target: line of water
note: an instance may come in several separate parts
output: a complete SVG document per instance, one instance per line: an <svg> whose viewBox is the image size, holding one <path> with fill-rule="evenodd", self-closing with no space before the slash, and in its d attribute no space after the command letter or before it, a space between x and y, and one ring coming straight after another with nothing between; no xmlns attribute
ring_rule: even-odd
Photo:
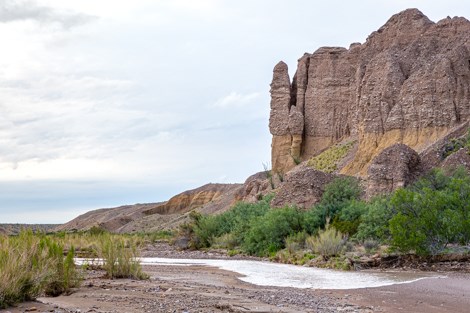
<svg viewBox="0 0 470 313"><path fill-rule="evenodd" d="M421 279L432 278L438 278L443 276L432 275L420 273L400 272L372 272L368 271L352 272L316 268L266 262L245 260L190 259L148 258L142 258L141 263L147 265L177 265L181 266L198 265L212 266L225 270L236 272L242 275L238 278L246 282L258 285L267 286L324 289L352 289L374 287L405 283L410 283Z"/></svg>

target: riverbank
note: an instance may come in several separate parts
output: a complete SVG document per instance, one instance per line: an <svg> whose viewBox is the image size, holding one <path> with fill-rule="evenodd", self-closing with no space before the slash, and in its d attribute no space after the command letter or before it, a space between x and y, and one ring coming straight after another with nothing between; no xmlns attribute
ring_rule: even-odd
<svg viewBox="0 0 470 313"><path fill-rule="evenodd" d="M381 312L419 312L434 313L467 312L470 305L470 275L450 273L446 278L426 279L411 283L374 288L343 290L319 290L256 286L239 280L236 273L205 266L188 266L152 265L144 266L144 270L152 277L148 280L138 281L125 279L119 280L109 280L101 278L104 273L97 271L87 271L87 277L82 286L70 295L53 298L39 298L40 302L24 303L19 307L6 310L13 313L32 311L61 313L70 312L136 312L290 312L356 312L360 313Z"/></svg>
<svg viewBox="0 0 470 313"><path fill-rule="evenodd" d="M53 312L57 313L74 312L128 312L132 313L143 312L276 312L354 312L362 313L379 312L424 312L428 313L441 312L467 312L470 305L470 273L440 273L441 278L425 279L410 283L373 288L338 290L303 289L284 287L259 286L244 282L239 279L240 274L207 266L144 265L144 271L150 275L150 279L142 281L124 279L114 280L104 279L101 271L87 271L83 284L70 295L53 298L41 298L36 302L24 303L17 307L2 311L15 313L24 312ZM160 243L143 251L143 256L150 257L216 259L234 259L219 251L178 251Z"/></svg>

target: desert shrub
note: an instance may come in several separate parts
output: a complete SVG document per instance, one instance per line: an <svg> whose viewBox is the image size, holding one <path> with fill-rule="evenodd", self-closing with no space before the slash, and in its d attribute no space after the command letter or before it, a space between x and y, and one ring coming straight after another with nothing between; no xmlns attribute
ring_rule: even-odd
<svg viewBox="0 0 470 313"><path fill-rule="evenodd" d="M175 234L174 234L172 230L170 230L164 229L166 230L162 230L150 232L140 232L135 234L136 236L142 240L147 242L154 243L162 240L167 241L171 240Z"/></svg>
<svg viewBox="0 0 470 313"><path fill-rule="evenodd" d="M345 206L341 210L333 219L332 226L340 232L349 236L353 236L357 232L358 228L362 221L362 217L368 210L368 204L363 201L352 200L352 201L347 202Z"/></svg>
<svg viewBox="0 0 470 313"><path fill-rule="evenodd" d="M358 200L362 194L362 190L357 179L352 177L341 177L335 179L331 182L325 186L325 190L322 196L321 203L324 204L332 204L343 203L352 200Z"/></svg>
<svg viewBox="0 0 470 313"><path fill-rule="evenodd" d="M444 159L455 152L466 146L466 139L462 138L457 138L459 139L452 139L444 145L441 155L441 159Z"/></svg>
<svg viewBox="0 0 470 313"><path fill-rule="evenodd" d="M306 239L308 236L307 232L304 230L299 232L298 232L288 236L285 240L285 247L288 252L288 253L293 254L305 248L305 243Z"/></svg>
<svg viewBox="0 0 470 313"><path fill-rule="evenodd" d="M396 213L390 221L390 230L392 237L392 246L403 252L414 251L418 254L425 255L435 255L443 251L449 243L462 242L468 242L469 232L467 228L469 224L470 207L469 203L470 197L470 178L464 173L457 171L451 176L444 178L441 171L437 171L430 177L422 180L416 184L414 188L397 190L392 196L390 202Z"/></svg>
<svg viewBox="0 0 470 313"><path fill-rule="evenodd" d="M306 232L310 234L315 234L317 233L319 229L324 228L326 223L327 217L327 211L324 205L317 205L312 208L304 213L304 227Z"/></svg>
<svg viewBox="0 0 470 313"><path fill-rule="evenodd" d="M213 239L212 247L232 250L236 248L239 244L235 237L233 233L226 233L222 235Z"/></svg>
<svg viewBox="0 0 470 313"><path fill-rule="evenodd" d="M441 159L444 159L455 152L456 152L462 148L470 148L470 129L468 129L467 134L464 136L460 138L454 138L449 140L444 146L441 153Z"/></svg>
<svg viewBox="0 0 470 313"><path fill-rule="evenodd" d="M333 227L327 226L326 230L320 230L317 236L311 236L306 239L307 245L311 249L316 253L320 254L323 258L327 259L331 257L339 255L342 251L345 244L345 240L343 240L343 235Z"/></svg>
<svg viewBox="0 0 470 313"><path fill-rule="evenodd" d="M337 170L337 165L340 160L343 159L353 146L354 146L355 142L353 141L347 143L334 145L323 152L316 156L311 158L307 163L307 165L313 168L324 172L331 173Z"/></svg>
<svg viewBox="0 0 470 313"><path fill-rule="evenodd" d="M64 259L64 250L61 245L47 238L43 238L49 251L47 256L50 261L50 266L54 267L44 286L44 291L47 296L57 296L67 292L72 288L78 286L80 281L80 277L75 267L74 260L74 256L75 252L73 247L69 250Z"/></svg>
<svg viewBox="0 0 470 313"><path fill-rule="evenodd" d="M195 237L193 240L195 248L208 247L213 243L213 239L225 233L223 224L225 220L221 216L207 215L203 215L199 214L197 218L193 219L194 225L194 229L193 227ZM194 217L197 215L191 215Z"/></svg>
<svg viewBox="0 0 470 313"><path fill-rule="evenodd" d="M135 242L130 238L127 239L122 236L117 236L109 234L104 234L99 237L99 243L97 249L97 254L100 259L102 259L103 264L103 268L106 272L107 277L112 278L123 278L144 279L149 278L142 270L138 256L138 248Z"/></svg>
<svg viewBox="0 0 470 313"><path fill-rule="evenodd" d="M99 226L95 226L97 225L93 226L86 232L90 235L93 236L98 236L109 232L105 229Z"/></svg>
<svg viewBox="0 0 470 313"><path fill-rule="evenodd" d="M264 197L256 203L251 203L239 202L230 210L218 215L203 215L192 211L190 216L191 220L188 224L180 226L180 233L185 232L184 235L190 237L191 247L197 248L210 247L214 242L215 238L221 237L225 234L232 233L233 244L240 245L244 240L245 235L249 228L252 220L257 217L262 216L270 209L269 204L272 198L272 194Z"/></svg>
<svg viewBox="0 0 470 313"><path fill-rule="evenodd" d="M307 213L306 220L307 230L311 233L315 233L315 228L324 228L327 219L333 219L339 227L348 228L355 231L359 222L358 220L360 215L353 212L356 208L358 210L362 203L351 203L359 199L362 193L362 189L359 184L358 180L352 177L340 177L342 178L337 178L325 186L325 190L322 196L320 203ZM341 216L343 210L347 211ZM345 221L344 225L339 225Z"/></svg>
<svg viewBox="0 0 470 313"><path fill-rule="evenodd" d="M394 212L390 205L388 197L381 196L373 199L367 204L365 212L361 215L361 222L358 226L356 234L352 237L360 241L373 240L385 243L389 241L391 236L389 226L390 219L394 216Z"/></svg>
<svg viewBox="0 0 470 313"><path fill-rule="evenodd" d="M303 231L304 227L304 222L303 213L297 209L292 207L287 207L283 208L270 210L263 216L252 219L249 229L244 239L242 246L247 253L263 256L273 253L285 247L285 238L295 233Z"/></svg>
<svg viewBox="0 0 470 313"><path fill-rule="evenodd" d="M31 300L44 293L55 295L66 292L71 288L76 286L80 283L80 278L73 262L74 250L70 250L65 258L63 254L63 247L59 244L40 234L34 234L30 231L22 231L18 236L10 237L0 236L0 308L4 308L19 302Z"/></svg>
<svg viewBox="0 0 470 313"><path fill-rule="evenodd" d="M380 244L377 240L369 239L368 239L363 242L364 249L365 249L367 253L369 253L373 252L377 250Z"/></svg>

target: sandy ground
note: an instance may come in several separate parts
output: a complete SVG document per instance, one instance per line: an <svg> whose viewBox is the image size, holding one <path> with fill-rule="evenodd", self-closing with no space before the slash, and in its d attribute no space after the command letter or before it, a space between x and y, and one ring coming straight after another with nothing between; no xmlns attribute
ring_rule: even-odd
<svg viewBox="0 0 470 313"><path fill-rule="evenodd" d="M424 312L428 313L441 312L470 312L470 274L460 273L438 273L447 277L426 279L411 283L384 287L347 290L320 290L256 286L237 279L238 274L206 266L148 265L143 268L152 277L146 281L127 280L108 280L102 278L103 272L97 271L88 271L82 286L70 295L53 298L40 298L37 302L24 303L19 306L1 312L124 312L266 312L354 312L362 313L369 312ZM195 252L190 255L178 252L153 253L153 256L180 257L223 257L225 256Z"/></svg>

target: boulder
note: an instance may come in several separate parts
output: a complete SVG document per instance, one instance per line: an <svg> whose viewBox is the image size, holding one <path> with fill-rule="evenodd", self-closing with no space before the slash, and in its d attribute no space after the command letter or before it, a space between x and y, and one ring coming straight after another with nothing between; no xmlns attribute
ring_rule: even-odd
<svg viewBox="0 0 470 313"><path fill-rule="evenodd" d="M369 197L380 194L390 193L398 188L407 186L416 179L420 172L420 158L416 151L403 144L395 144L385 149L376 157L374 159L368 169L368 177L367 196Z"/></svg>
<svg viewBox="0 0 470 313"><path fill-rule="evenodd" d="M274 207L282 207L286 205L295 205L299 207L308 209L312 207L318 202L319 202L324 191L325 186L337 176L334 175L315 170L303 164L301 164L286 174L282 183L278 189L275 197L270 204Z"/></svg>

